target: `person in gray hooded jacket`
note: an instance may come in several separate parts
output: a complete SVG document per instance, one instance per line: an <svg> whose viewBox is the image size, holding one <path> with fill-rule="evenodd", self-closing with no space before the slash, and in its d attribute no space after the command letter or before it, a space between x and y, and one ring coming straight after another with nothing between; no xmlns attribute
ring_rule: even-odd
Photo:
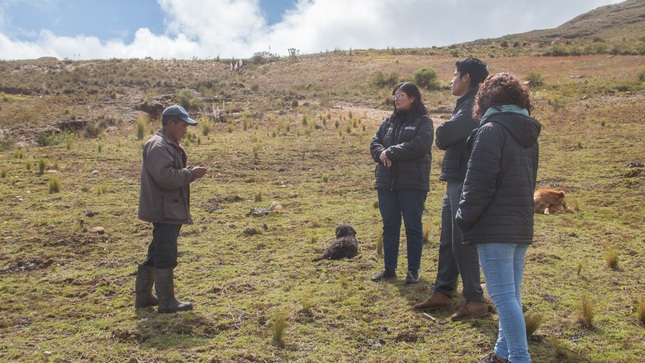
<svg viewBox="0 0 645 363"><path fill-rule="evenodd" d="M532 109L528 91L514 75L501 73L488 78L481 86L476 97L474 112L475 118L480 120L480 127L468 138L467 147L472 151L469 160L461 199L455 220L461 230L464 243L476 246L486 282L486 288L496 308L499 319L498 336L493 353L479 362L486 363L504 362L529 363L530 359L521 299L521 287L524 268L524 257L533 238L534 206L533 196L536 184L539 149L537 140L541 130L540 122L529 116Z"/></svg>
<svg viewBox="0 0 645 363"><path fill-rule="evenodd" d="M136 294L135 308L158 305L158 313L192 310L192 303L176 300L174 293L174 278L173 271L177 264L177 240L182 224L193 224L190 213L190 193L189 184L195 180L204 176L206 169L202 167L187 167L187 155L179 143L185 134L189 125L197 125L196 121L191 119L184 108L175 104L165 109L162 114L162 128L144 145L138 214L139 219L153 223L153 238L148 248L146 260L138 266L135 288ZM154 283L157 297L151 292Z"/></svg>

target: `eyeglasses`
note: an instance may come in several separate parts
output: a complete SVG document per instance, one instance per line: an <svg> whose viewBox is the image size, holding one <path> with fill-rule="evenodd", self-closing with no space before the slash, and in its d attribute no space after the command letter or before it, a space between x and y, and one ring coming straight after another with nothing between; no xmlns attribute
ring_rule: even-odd
<svg viewBox="0 0 645 363"><path fill-rule="evenodd" d="M392 100L394 101L401 97L407 96L407 94L405 93L397 93L392 96Z"/></svg>

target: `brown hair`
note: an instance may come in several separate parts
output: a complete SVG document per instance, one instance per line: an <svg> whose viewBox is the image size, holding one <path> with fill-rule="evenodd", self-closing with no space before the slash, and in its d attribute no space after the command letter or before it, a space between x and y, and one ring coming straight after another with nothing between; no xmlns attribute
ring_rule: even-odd
<svg viewBox="0 0 645 363"><path fill-rule="evenodd" d="M475 105L473 109L473 118L479 120L490 107L497 108L503 105L515 105L524 108L530 112L532 111L533 107L530 102L528 89L520 83L519 79L509 73L498 73L487 78L480 87L475 100Z"/></svg>

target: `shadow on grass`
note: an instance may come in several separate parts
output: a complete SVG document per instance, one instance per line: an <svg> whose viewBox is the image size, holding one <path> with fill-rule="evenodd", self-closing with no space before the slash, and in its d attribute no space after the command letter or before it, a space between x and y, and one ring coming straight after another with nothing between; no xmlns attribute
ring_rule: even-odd
<svg viewBox="0 0 645 363"><path fill-rule="evenodd" d="M214 325L214 321L201 314L193 312L187 312L171 314L158 314L154 308L138 309L136 313L139 321L137 325L138 331L138 340L142 347L162 350L180 348L190 348L202 345L210 338L218 333L219 329Z"/></svg>

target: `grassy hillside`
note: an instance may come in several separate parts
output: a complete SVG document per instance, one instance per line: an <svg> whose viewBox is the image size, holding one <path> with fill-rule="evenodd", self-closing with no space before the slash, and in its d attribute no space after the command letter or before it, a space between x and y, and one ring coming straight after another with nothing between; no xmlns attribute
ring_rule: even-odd
<svg viewBox="0 0 645 363"><path fill-rule="evenodd" d="M487 46L491 48L501 50L505 56L522 55L540 55L555 56L599 54L628 55L645 55L645 3L641 0L628 0L620 3L597 8L581 15L555 28L537 30L525 33L508 35L495 39L484 39L467 43L468 46Z"/></svg>
<svg viewBox="0 0 645 363"><path fill-rule="evenodd" d="M75 61L48 59L0 62L0 297L0 361L33 362L472 362L491 351L496 336L497 316L462 322L450 322L450 311L422 315L411 307L428 296L436 274L441 200L445 186L437 179L443 153L434 147L431 184L424 217L427 240L422 261L421 284L373 283L368 279L383 266L378 246L380 223L368 145L381 120L391 111L389 81L410 80L420 67L436 68L443 89L422 92L437 125L449 116L454 99L446 88L454 69L455 54L481 56L494 72L509 71L530 82L535 117L543 124L538 186L565 190L574 214L536 215L535 242L528 252L523 295L527 318L541 321L528 346L535 362L638 362L645 353L645 231L645 168L637 166L645 162L645 55L594 54L573 57L509 56L500 46L470 44L438 49L358 50L285 58L262 55L246 60L240 72L231 72L229 60L119 60ZM195 304L194 312L158 316L153 309L134 311L134 273L151 237L151 226L136 219L142 145L159 125L158 111L171 103L184 103L199 123L183 141L191 165L205 165L210 173L192 185L193 225L182 228L176 295ZM331 241L336 224L350 222L358 232L361 254L352 260L312 262ZM253 217L250 212L275 202L282 204L281 212ZM405 270L405 254L402 250L399 271ZM104 226L104 235L91 230Z"/></svg>

